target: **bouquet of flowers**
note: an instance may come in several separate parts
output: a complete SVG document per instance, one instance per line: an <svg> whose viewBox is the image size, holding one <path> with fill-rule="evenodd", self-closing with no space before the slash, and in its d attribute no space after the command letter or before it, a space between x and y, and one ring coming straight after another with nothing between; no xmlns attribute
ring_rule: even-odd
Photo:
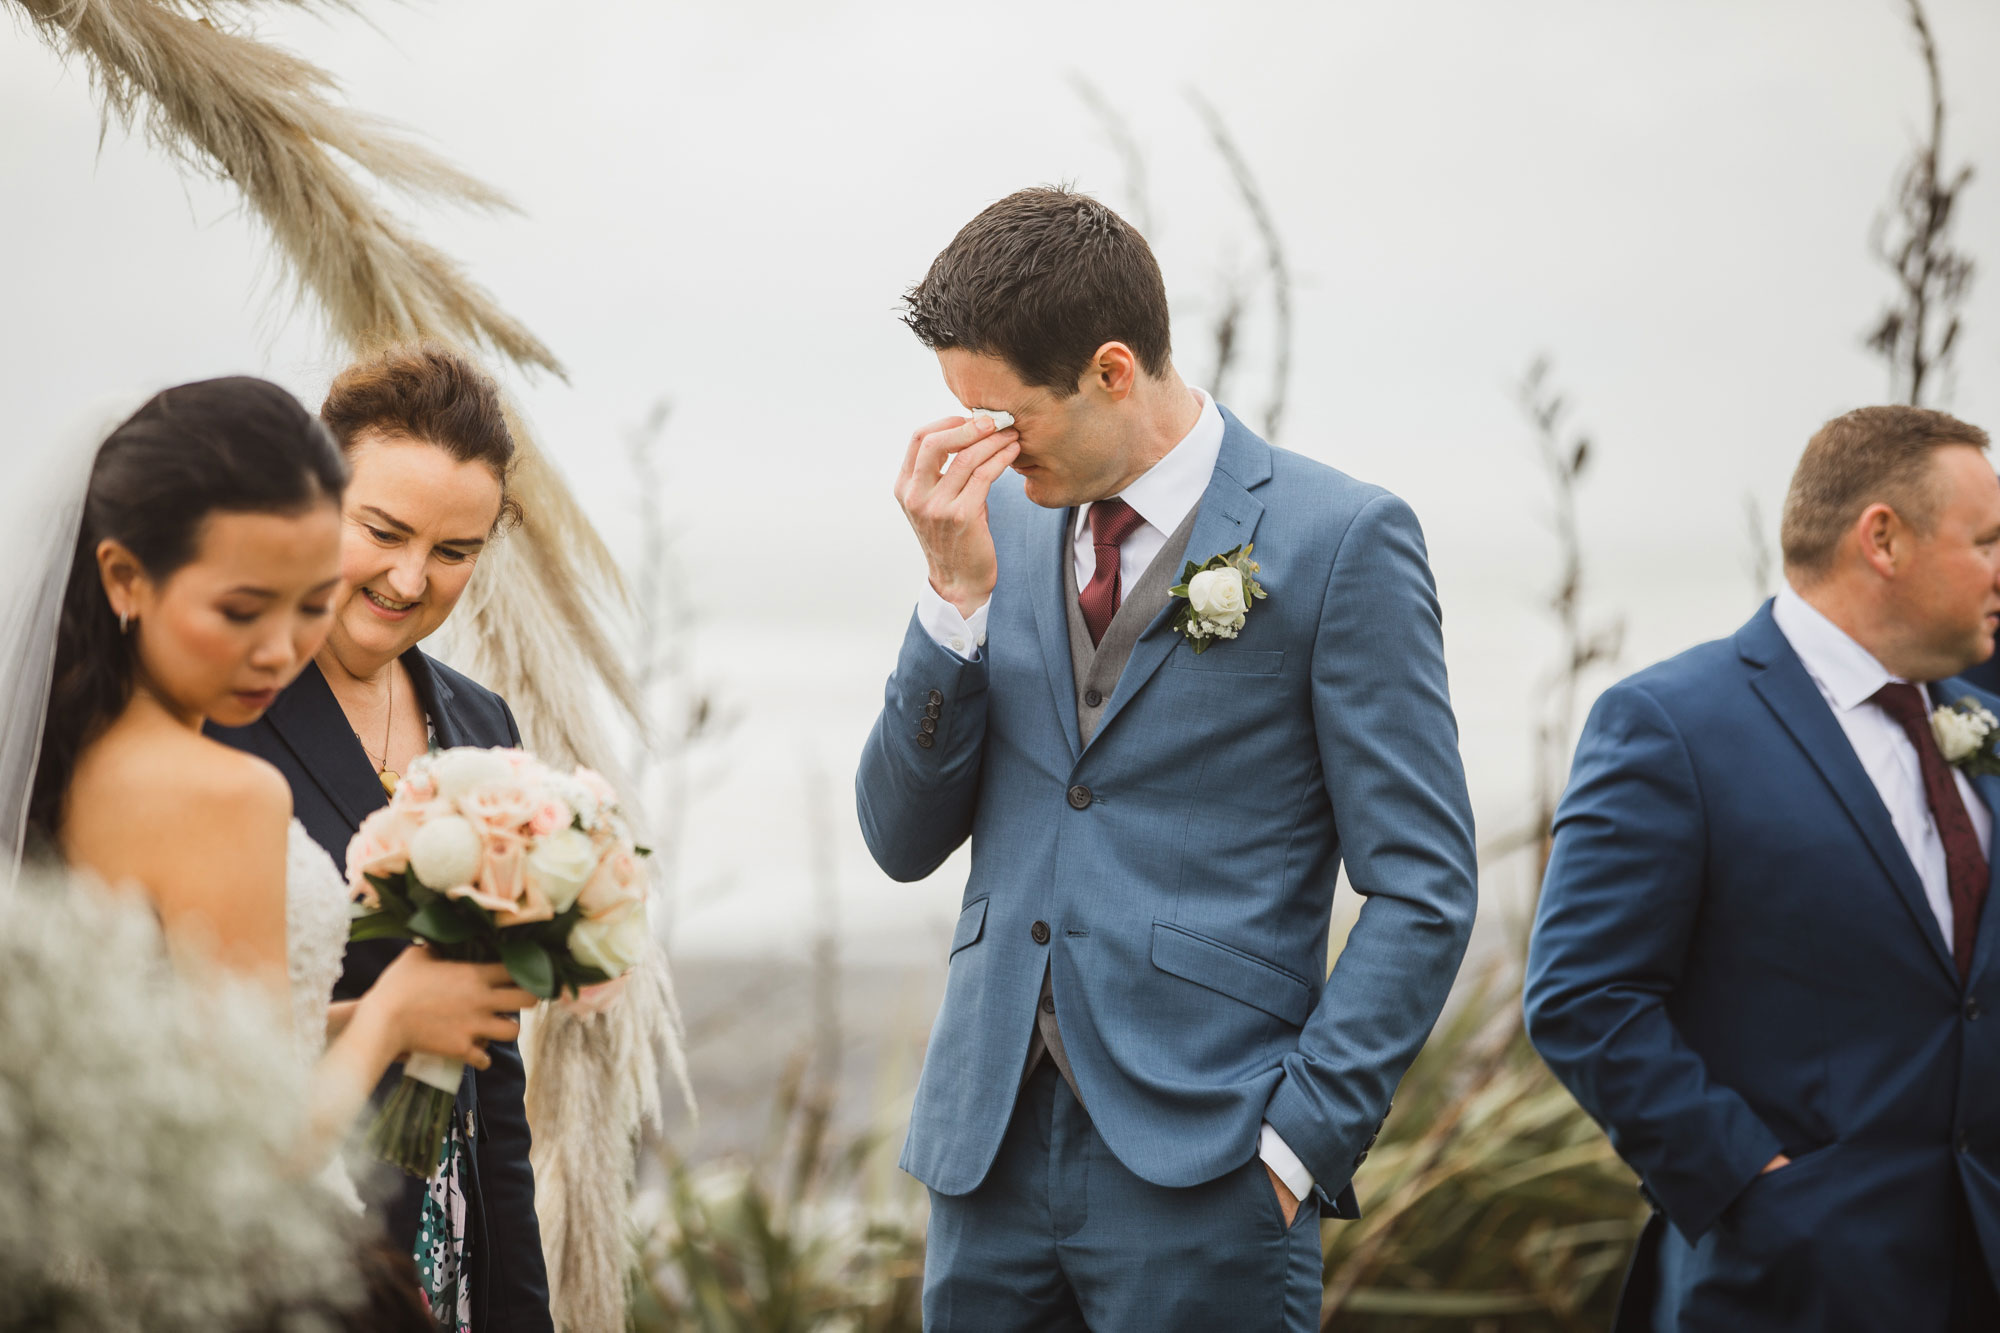
<svg viewBox="0 0 2000 1333"><path fill-rule="evenodd" d="M545 999L609 982L640 961L648 941L645 880L640 861L648 850L635 844L609 782L586 768L563 775L522 750L461 747L434 753L413 763L387 805L366 818L347 850L347 876L356 904L350 939L415 938L452 960L503 963L517 986ZM464 1062L418 1052L405 1063L403 1080L369 1130L367 1144L379 1157L422 1179L436 1170Z"/></svg>

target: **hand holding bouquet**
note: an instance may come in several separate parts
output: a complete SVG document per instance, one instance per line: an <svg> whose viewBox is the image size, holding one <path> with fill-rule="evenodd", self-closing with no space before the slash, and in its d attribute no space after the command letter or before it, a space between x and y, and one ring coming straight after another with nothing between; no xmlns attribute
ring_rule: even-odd
<svg viewBox="0 0 2000 1333"><path fill-rule="evenodd" d="M503 963L516 985L545 999L608 982L638 962L648 941L645 882L640 863L647 850L636 846L608 782L587 768L562 775L522 750L465 748L442 751L413 762L388 804L365 820L347 850L347 877L357 905L349 937L355 941L390 937L422 940L445 959ZM428 1178L437 1165L463 1069L462 1061L419 1052L406 1061L403 1081L369 1131L368 1144L377 1155L418 1177Z"/></svg>

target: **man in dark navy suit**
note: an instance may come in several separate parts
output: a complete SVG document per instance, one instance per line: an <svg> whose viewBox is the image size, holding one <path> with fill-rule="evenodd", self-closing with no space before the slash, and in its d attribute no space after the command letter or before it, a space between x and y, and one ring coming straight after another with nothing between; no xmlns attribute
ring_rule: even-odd
<svg viewBox="0 0 2000 1333"><path fill-rule="evenodd" d="M1907 1333L2000 1329L1992 1272L2000 1260L2000 910L1990 907L1999 738L1960 699L2000 714L2000 701L1953 677L1991 655L2000 612L2000 492L1982 431L1934 411L1866 407L1830 422L1810 442L1791 482L1782 529L1787 586L1737 633L1641 672L1603 694L1586 725L1564 799L1530 949L1525 1004L1533 1043L1634 1168L1657 1212L1641 1240L1620 1312L1621 1328L1669 1330L1896 1330Z"/></svg>

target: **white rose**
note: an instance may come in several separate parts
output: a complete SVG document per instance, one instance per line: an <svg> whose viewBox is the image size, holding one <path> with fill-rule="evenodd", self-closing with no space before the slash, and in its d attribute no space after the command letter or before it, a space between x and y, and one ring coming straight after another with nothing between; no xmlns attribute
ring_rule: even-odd
<svg viewBox="0 0 2000 1333"><path fill-rule="evenodd" d="M622 975L640 960L651 937L644 901L635 899L605 915L577 921L568 938L570 951L577 961L605 972L610 978Z"/></svg>
<svg viewBox="0 0 2000 1333"><path fill-rule="evenodd" d="M1989 725L1981 718L1963 713L1951 708L1941 708L1932 713L1931 722L1934 735L1947 762L1956 763L1976 753L1983 743L1990 729Z"/></svg>
<svg viewBox="0 0 2000 1333"><path fill-rule="evenodd" d="M597 848L589 836L573 828L564 828L540 840L525 858L526 882L531 890L538 890L545 895L556 914L568 910L595 872L600 857Z"/></svg>
<svg viewBox="0 0 2000 1333"><path fill-rule="evenodd" d="M1188 599L1195 614L1204 620L1235 621L1239 626L1246 607L1244 582L1241 572L1231 566L1220 569L1202 571L1194 575L1188 584Z"/></svg>
<svg viewBox="0 0 2000 1333"><path fill-rule="evenodd" d="M478 879L483 859L483 844L480 834L469 820L457 815L444 815L428 821L412 837L409 850L410 869L422 884L441 892L473 883Z"/></svg>
<svg viewBox="0 0 2000 1333"><path fill-rule="evenodd" d="M485 787L511 781L515 775L509 761L498 751L459 746L435 757L429 768L429 775L437 784L439 798L447 802L455 802L470 793Z"/></svg>

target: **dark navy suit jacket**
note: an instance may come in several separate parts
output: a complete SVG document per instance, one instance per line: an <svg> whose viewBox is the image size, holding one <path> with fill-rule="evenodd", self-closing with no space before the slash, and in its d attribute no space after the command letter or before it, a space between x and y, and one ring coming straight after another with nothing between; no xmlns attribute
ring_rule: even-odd
<svg viewBox="0 0 2000 1333"><path fill-rule="evenodd" d="M515 1043L491 1044L491 1068L467 1072L458 1097L458 1115L473 1110L478 1128L468 1181L475 1333L550 1333L547 1281L535 1207L523 1063ZM297 819L340 866L348 844L363 819L388 801L373 767L317 666L311 665L258 721L244 728L209 728L213 737L276 764L290 783ZM402 658L435 731L437 746L519 746L521 736L504 699L413 648ZM359 998L406 944L394 939L351 945L333 996L342 1000ZM406 1251L414 1245L424 1193L423 1183L399 1175L400 1189L385 1204L379 1218L393 1241ZM401 1079L396 1065L375 1092L378 1103Z"/></svg>
<svg viewBox="0 0 2000 1333"><path fill-rule="evenodd" d="M1621 1327L1736 1330L1944 1329L1961 1198L1970 1211L1989 1271L2000 1265L2000 900L1987 903L1967 984L1962 985L1916 872L1867 773L1767 605L1738 633L1645 670L1604 693L1579 742L1532 937L1525 994L1530 1036L1552 1069L1602 1125L1661 1213L1640 1243ZM1938 703L1973 693L1962 679L1932 685ZM1973 782L1990 809L2000 813L2000 778ZM1759 1174L1782 1151L1794 1164Z"/></svg>

